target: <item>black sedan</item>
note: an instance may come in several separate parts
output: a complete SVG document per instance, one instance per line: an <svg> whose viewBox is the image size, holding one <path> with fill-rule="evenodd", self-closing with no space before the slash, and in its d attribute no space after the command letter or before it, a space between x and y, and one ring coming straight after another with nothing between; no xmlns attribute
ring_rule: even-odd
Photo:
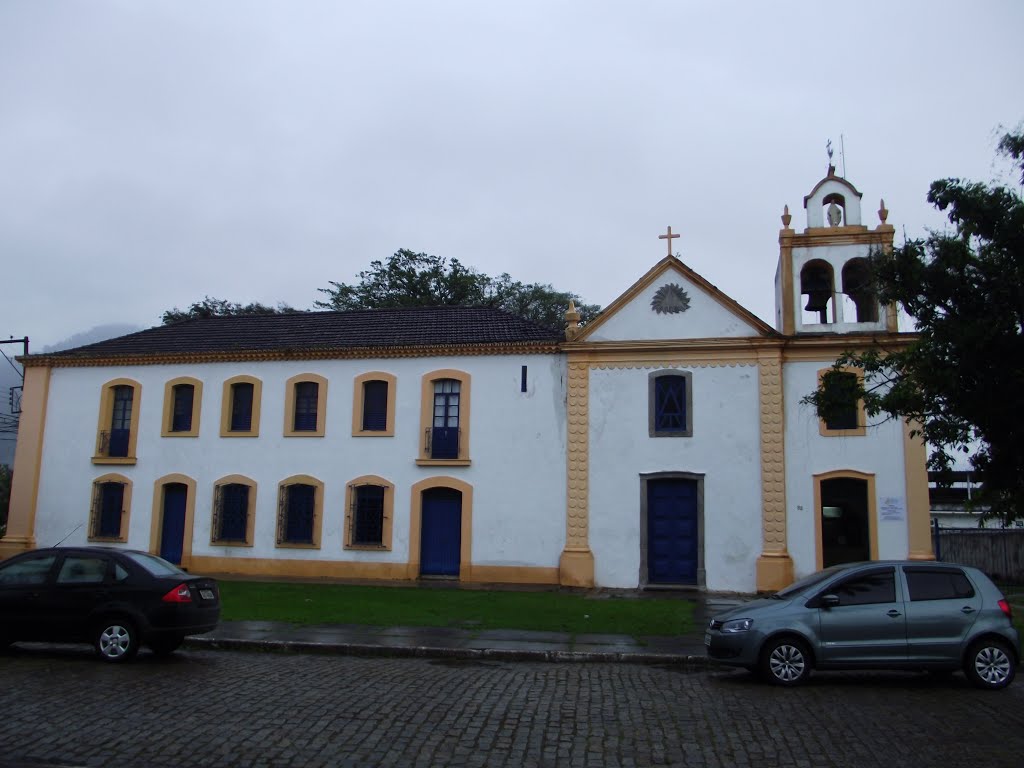
<svg viewBox="0 0 1024 768"><path fill-rule="evenodd" d="M219 590L214 579L191 575L155 555L139 551L97 547L38 549L0 562L0 647L17 641L90 642L100 658L114 663L131 659L144 643L160 656L174 652L186 636L211 631L217 624L220 612Z"/></svg>

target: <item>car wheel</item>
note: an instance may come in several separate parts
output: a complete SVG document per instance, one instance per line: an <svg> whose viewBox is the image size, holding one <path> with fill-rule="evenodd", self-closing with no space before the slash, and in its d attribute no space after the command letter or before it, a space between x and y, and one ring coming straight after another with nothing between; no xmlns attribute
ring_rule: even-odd
<svg viewBox="0 0 1024 768"><path fill-rule="evenodd" d="M172 637L170 638L163 638L149 642L149 647L155 655L163 657L171 654L179 648L182 643L184 638L178 637Z"/></svg>
<svg viewBox="0 0 1024 768"><path fill-rule="evenodd" d="M102 659L109 662L122 662L130 659L138 652L139 642L137 631L133 623L126 619L115 618L101 622L97 627L94 637L94 645L97 655Z"/></svg>
<svg viewBox="0 0 1024 768"><path fill-rule="evenodd" d="M1014 680L1016 664L1013 654L1008 645L996 639L984 639L972 645L967 654L964 665L964 672L970 682L977 687L995 690L1008 686Z"/></svg>
<svg viewBox="0 0 1024 768"><path fill-rule="evenodd" d="M763 678L773 684L784 686L794 686L803 683L811 672L811 656L806 644L798 639L790 637L781 637L769 641L764 647L761 658L761 673Z"/></svg>

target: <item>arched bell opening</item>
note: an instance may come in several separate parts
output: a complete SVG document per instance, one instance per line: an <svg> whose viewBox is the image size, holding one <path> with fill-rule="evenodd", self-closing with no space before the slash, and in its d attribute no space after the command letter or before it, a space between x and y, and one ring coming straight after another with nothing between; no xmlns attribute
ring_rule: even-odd
<svg viewBox="0 0 1024 768"><path fill-rule="evenodd" d="M846 201L844 195L837 193L832 193L825 196L822 200L824 219L830 227L834 227L843 226L846 222Z"/></svg>
<svg viewBox="0 0 1024 768"><path fill-rule="evenodd" d="M857 323L873 323L879 320L879 309L877 297L873 288L867 258L855 258L846 263L842 269L843 311L844 319L849 322L856 318Z"/></svg>
<svg viewBox="0 0 1024 768"><path fill-rule="evenodd" d="M826 261L816 260L806 264L800 272L800 281L801 303L803 307L802 320L803 324L826 324L835 322L834 287L834 277L832 267Z"/></svg>

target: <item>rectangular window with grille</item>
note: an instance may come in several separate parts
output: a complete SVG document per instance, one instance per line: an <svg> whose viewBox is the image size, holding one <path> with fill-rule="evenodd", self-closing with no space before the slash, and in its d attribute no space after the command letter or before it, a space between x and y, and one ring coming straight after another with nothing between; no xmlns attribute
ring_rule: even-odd
<svg viewBox="0 0 1024 768"><path fill-rule="evenodd" d="M113 482L103 482L95 485L95 489L91 525L91 534L93 538L117 539L121 538L121 533L125 487L123 483Z"/></svg>
<svg viewBox="0 0 1024 768"><path fill-rule="evenodd" d="M247 542L250 487L239 482L218 486L215 514L215 540L222 542Z"/></svg>
<svg viewBox="0 0 1024 768"><path fill-rule="evenodd" d="M655 394L656 399L655 408L656 430L663 432L675 432L686 431L686 379L681 376L668 375L659 377L656 381Z"/></svg>
<svg viewBox="0 0 1024 768"><path fill-rule="evenodd" d="M296 544L314 544L315 486L297 483L292 485L284 486L281 493L281 504L279 524L279 543Z"/></svg>
<svg viewBox="0 0 1024 768"><path fill-rule="evenodd" d="M384 511L384 501L385 487L370 485L356 487L353 495L354 501L352 537L352 545L383 545Z"/></svg>

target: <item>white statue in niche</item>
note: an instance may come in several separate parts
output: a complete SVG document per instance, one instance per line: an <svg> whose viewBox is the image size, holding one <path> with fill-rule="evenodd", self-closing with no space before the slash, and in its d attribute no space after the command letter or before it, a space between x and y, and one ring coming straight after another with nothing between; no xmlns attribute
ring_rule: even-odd
<svg viewBox="0 0 1024 768"><path fill-rule="evenodd" d="M843 215L843 209L834 202L831 202L827 211L827 218L830 226L834 227L841 226Z"/></svg>

